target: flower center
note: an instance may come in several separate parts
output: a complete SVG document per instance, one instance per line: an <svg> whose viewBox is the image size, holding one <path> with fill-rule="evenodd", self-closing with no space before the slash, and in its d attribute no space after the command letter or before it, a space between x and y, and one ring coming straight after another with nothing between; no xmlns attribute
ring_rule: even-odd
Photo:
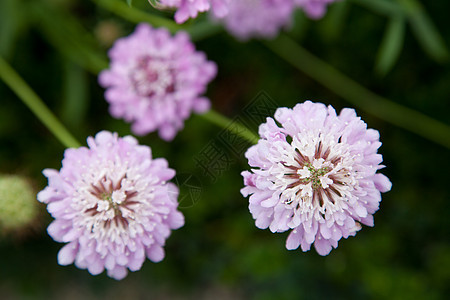
<svg viewBox="0 0 450 300"><path fill-rule="evenodd" d="M133 68L129 75L133 87L136 93L141 96L147 97L160 96L174 91L174 77L173 72L167 62L160 59L153 58L148 56L144 56L138 61L137 65Z"/></svg>
<svg viewBox="0 0 450 300"><path fill-rule="evenodd" d="M296 138L290 143L293 149L288 152L280 166L280 171L283 175L280 178L279 184L287 187L281 196L283 203L289 207L295 207L300 208L304 206L311 206L317 208L323 213L328 209L337 209L353 189L355 182L355 175L352 171L353 158L347 150L346 146L322 136L308 141L307 139L300 141Z"/></svg>
<svg viewBox="0 0 450 300"><path fill-rule="evenodd" d="M305 166L308 170L310 172L310 176L304 179L303 178L303 183L307 183L311 182L312 186L312 188L316 190L320 188L321 188L321 183L320 178L331 170L331 168L329 167L325 167L319 168L317 169L313 167L311 163L306 163Z"/></svg>
<svg viewBox="0 0 450 300"><path fill-rule="evenodd" d="M92 217L100 219L104 222L105 226L109 228L111 221L114 221L116 226L121 225L125 228L127 227L129 222L128 219L133 218L131 216L134 212L133 205L138 204L138 202L133 199L137 194L137 192L124 191L122 188L122 181L126 180L126 175L124 175L116 184L110 179L105 176L95 184L91 184L91 187L88 192L97 199L95 206L85 210L85 213Z"/></svg>

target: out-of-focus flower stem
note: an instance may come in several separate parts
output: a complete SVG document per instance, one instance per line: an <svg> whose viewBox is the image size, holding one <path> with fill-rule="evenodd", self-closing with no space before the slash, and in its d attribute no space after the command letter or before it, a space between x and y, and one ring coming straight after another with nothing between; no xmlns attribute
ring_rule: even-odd
<svg viewBox="0 0 450 300"><path fill-rule="evenodd" d="M311 54L292 39L286 35L280 35L277 39L264 43L268 48L292 65L346 100L362 110L379 118L385 121L408 130L445 147L450 148L450 126L443 123L410 108L403 106L378 95L367 89L334 68L330 65Z"/></svg>
<svg viewBox="0 0 450 300"><path fill-rule="evenodd" d="M118 0L91 0L98 5L107 10L119 16L124 19L134 23L146 22L156 27L166 27L169 31L174 32L184 28L184 26L176 24L175 22L166 18L156 15L144 12L138 9L136 9L127 5L126 2Z"/></svg>
<svg viewBox="0 0 450 300"><path fill-rule="evenodd" d="M11 66L0 56L0 77L22 101L38 118L55 136L63 145L69 148L76 148L80 147L80 144L60 122L37 95Z"/></svg>
<svg viewBox="0 0 450 300"><path fill-rule="evenodd" d="M232 120L213 110L211 110L201 115L199 115L210 122L231 132L243 138L253 144L256 144L260 138L256 134L251 131L245 126L236 121Z"/></svg>

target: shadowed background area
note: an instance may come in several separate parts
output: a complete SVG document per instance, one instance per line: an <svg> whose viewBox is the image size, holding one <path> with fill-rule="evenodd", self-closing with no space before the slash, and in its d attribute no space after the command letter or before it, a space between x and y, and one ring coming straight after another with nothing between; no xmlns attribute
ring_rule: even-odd
<svg viewBox="0 0 450 300"><path fill-rule="evenodd" d="M0 236L0 294L2 299L212 299L341 299L356 298L377 299L444 299L450 297L450 193L448 187L449 152L450 66L446 45L450 45L450 1L383 0L375 1L351 0L332 4L323 20L311 21L298 11L291 27L275 40L240 42L203 16L179 26L169 21L172 31L182 28L190 31L197 48L218 64L218 76L209 86L206 94L211 100L214 110L245 124L252 130L278 107L291 107L307 99L332 105L339 111L345 107L353 107L369 127L380 131L382 145L380 149L386 168L381 171L393 182L392 190L384 195L373 228L365 227L354 237L340 240L338 248L323 258L315 252L289 251L285 248L286 233L276 234L256 228L248 209L248 200L238 192L243 187L241 171L249 168L244 153L249 144L214 126L201 116L193 115L171 143L163 141L155 133L139 138L140 143L151 146L154 157L165 157L178 174L173 181L180 187L180 210L185 215L186 225L172 233L166 244L166 258L160 263L145 262L143 268L119 282L102 275L94 276L73 266L62 267L57 264L57 252L63 245L55 242L47 235L46 228L51 221L44 205L38 204L38 215L29 226L13 232L2 229ZM97 73L107 66L106 52L116 38L130 34L138 21L148 21L157 26L161 20L171 20L171 13L155 11L146 1L134 0L132 10L121 0L40 0L1 0L0 5L0 53L44 101L75 137L85 146L85 139L101 130L117 131L121 136L131 134L129 124L111 117L103 93L97 82ZM37 194L47 183L41 171L46 168L60 169L64 148L5 84L0 81L0 173L26 175Z"/></svg>

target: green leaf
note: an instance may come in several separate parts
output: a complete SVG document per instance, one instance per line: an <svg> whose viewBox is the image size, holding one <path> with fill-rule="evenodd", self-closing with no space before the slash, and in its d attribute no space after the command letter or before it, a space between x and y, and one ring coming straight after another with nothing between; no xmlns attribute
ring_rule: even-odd
<svg viewBox="0 0 450 300"><path fill-rule="evenodd" d="M437 29L434 25L422 6L417 0L397 0L402 4L404 9L406 12L414 34L425 52L432 58L438 62L445 62L448 58L448 51L442 38Z"/></svg>
<svg viewBox="0 0 450 300"><path fill-rule="evenodd" d="M127 0L127 3L129 7L132 7L132 0Z"/></svg>
<svg viewBox="0 0 450 300"><path fill-rule="evenodd" d="M405 33L405 18L402 16L395 16L397 17L392 17L388 24L381 44L379 50L376 64L375 69L378 74L382 76L386 75L392 68L398 59L400 53L403 45Z"/></svg>

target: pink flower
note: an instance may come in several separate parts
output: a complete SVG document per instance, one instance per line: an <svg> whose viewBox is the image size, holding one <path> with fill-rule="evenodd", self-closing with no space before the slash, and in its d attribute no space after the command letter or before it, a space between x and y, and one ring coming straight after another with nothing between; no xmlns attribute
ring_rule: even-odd
<svg viewBox="0 0 450 300"><path fill-rule="evenodd" d="M315 19L321 18L325 13L328 4L338 0L230 0L228 7L228 13L219 18L229 32L233 35L242 40L246 40L252 38L273 38L278 34L280 30L288 28L291 24L293 12L297 8L303 9L308 17Z"/></svg>
<svg viewBox="0 0 450 300"><path fill-rule="evenodd" d="M167 181L174 177L176 171L169 169L166 159L152 159L150 147L139 145L135 138L128 136L121 138L107 131L101 131L94 137L87 138L89 148L67 149L64 154L61 171L46 168L43 172L49 181L48 186L38 194L37 198L41 202L48 204L47 209L55 220L48 226L48 233L57 242L68 243L59 251L58 260L59 265L68 265L74 263L78 268L87 269L93 275L101 274L106 268L108 276L119 280L127 276L127 270L136 271L140 269L146 257L154 262L160 262L164 257L163 247L173 228L177 229L184 225L184 217L177 209L178 188L173 184Z"/></svg>
<svg viewBox="0 0 450 300"><path fill-rule="evenodd" d="M275 114L275 121L270 117L259 129L260 139L257 145L250 147L246 153L250 165L254 169L242 172L245 187L240 191L245 197L249 195L249 208L258 228L269 228L273 232L291 231L285 246L290 250L300 247L307 252L313 243L319 255L327 255L341 238L355 235L361 228L361 223L373 227L373 214L378 210L381 199L380 192L388 192L391 188L391 183L387 177L377 172L381 168L382 156L376 152L381 145L378 131L367 128L366 124L358 117L353 109L343 109L339 116L331 106L327 107L323 104L308 101L297 105L293 109L279 108Z"/></svg>
<svg viewBox="0 0 450 300"><path fill-rule="evenodd" d="M222 21L227 30L233 35L242 40L246 40L254 37L259 38L272 38L276 36L281 29L290 26L292 14L295 8L293 0L231 0L229 4L228 13L223 17Z"/></svg>
<svg viewBox="0 0 450 300"><path fill-rule="evenodd" d="M172 37L166 29L154 29L146 24L140 24L130 36L117 40L113 47L109 52L111 63L110 69L103 71L99 76L99 83L106 88L105 97L109 103L111 115L132 123L132 131L139 136L158 130L160 137L166 140L172 140L178 131L183 128L185 120L190 116L191 112L202 113L208 110L210 106L209 100L200 96L206 89L207 85L216 75L216 64L207 60L204 53L196 51L187 34L181 32Z"/></svg>
<svg viewBox="0 0 450 300"><path fill-rule="evenodd" d="M177 23L181 23L185 22L188 18L196 18L199 12L205 12L211 9L215 16L220 17L224 16L228 11L227 3L231 0L159 0L159 3L164 6L177 8L175 15L175 19Z"/></svg>
<svg viewBox="0 0 450 300"><path fill-rule="evenodd" d="M313 19L319 19L323 17L325 15L326 11L327 5L333 2L338 1L336 0L295 0L296 4L304 10L307 16Z"/></svg>

